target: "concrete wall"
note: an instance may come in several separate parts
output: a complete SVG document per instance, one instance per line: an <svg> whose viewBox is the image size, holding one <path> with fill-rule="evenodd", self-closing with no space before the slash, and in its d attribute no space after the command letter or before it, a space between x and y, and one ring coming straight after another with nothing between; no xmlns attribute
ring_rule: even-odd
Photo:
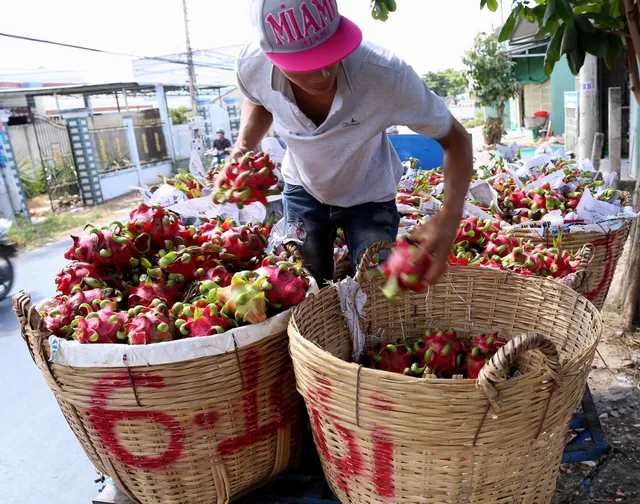
<svg viewBox="0 0 640 504"><path fill-rule="evenodd" d="M33 125L26 124L24 125L18 125L8 126L7 128L11 141L13 147L14 155L18 164L22 165L25 160L31 162L23 167L31 176L38 177L42 170L42 164L39 155L39 149Z"/></svg>
<svg viewBox="0 0 640 504"><path fill-rule="evenodd" d="M140 175L140 182L138 179L138 174L135 167L111 173L100 175L100 182L103 199L106 200L114 198L130 192L134 187L138 187L141 183L145 185L153 185L161 182L161 177L173 175L173 169L171 161L166 161L150 164L142 165Z"/></svg>
<svg viewBox="0 0 640 504"><path fill-rule="evenodd" d="M171 131L173 140L175 155L177 160L186 159L190 158L192 139L192 134L188 124L183 124L179 125L171 126Z"/></svg>
<svg viewBox="0 0 640 504"><path fill-rule="evenodd" d="M565 55L555 65L551 78L551 112L552 127L554 135L560 135L565 133L564 95L565 91L576 91L576 77L571 73Z"/></svg>

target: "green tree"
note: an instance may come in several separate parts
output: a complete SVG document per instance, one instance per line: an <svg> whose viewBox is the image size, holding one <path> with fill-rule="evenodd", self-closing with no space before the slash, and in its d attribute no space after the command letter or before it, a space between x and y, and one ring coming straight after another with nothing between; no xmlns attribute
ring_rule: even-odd
<svg viewBox="0 0 640 504"><path fill-rule="evenodd" d="M550 41L545 58L545 72L550 76L556 63L565 54L572 73L576 76L583 65L587 53L604 59L609 68L625 47L631 60L630 69L632 87L636 101L640 104L640 79L638 73L638 51L640 51L640 28L638 22L640 18L639 0L537 0L533 2L529 0L513 0L512 10L499 35L499 41L505 41L509 39L516 27L518 20L523 19L537 24L539 28L536 38L549 37ZM486 7L495 12L499 6L497 0L481 0L480 7Z"/></svg>
<svg viewBox="0 0 640 504"><path fill-rule="evenodd" d="M449 69L440 70L436 72L429 72L423 75L424 81L435 94L441 97L456 96L465 92L469 86L463 71L447 68Z"/></svg>
<svg viewBox="0 0 640 504"><path fill-rule="evenodd" d="M498 117L487 121L484 128L485 142L491 145L498 143L501 139L504 129L504 110L506 102L517 93L517 82L514 75L514 64L501 48L496 36L492 34L479 33L475 39L473 48L464 55L463 62L467 66L466 76L469 81L470 88L480 106L491 107L495 109Z"/></svg>
<svg viewBox="0 0 640 504"><path fill-rule="evenodd" d="M186 124L191 116L191 108L184 106L179 107L171 109L169 111L171 119L173 125Z"/></svg>

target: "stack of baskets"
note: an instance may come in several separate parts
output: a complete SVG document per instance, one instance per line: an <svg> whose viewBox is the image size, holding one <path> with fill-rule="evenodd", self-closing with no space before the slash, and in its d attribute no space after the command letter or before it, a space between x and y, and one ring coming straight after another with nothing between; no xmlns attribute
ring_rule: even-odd
<svg viewBox="0 0 640 504"><path fill-rule="evenodd" d="M270 478L296 465L299 459L303 414L301 401L297 393L287 345L286 331L267 333L260 340L227 353L167 364L135 367L73 367L52 362L48 332L38 311L27 295L21 293L14 298L14 308L21 322L22 333L33 359L53 392L64 415L91 461L99 471L111 477L124 492L137 502L145 504L202 504L225 503Z"/></svg>
<svg viewBox="0 0 640 504"><path fill-rule="evenodd" d="M390 305L380 291L380 280L360 284L368 299L360 325L366 335L382 330L387 341L403 338L410 342L417 340L428 327L451 327L463 335L496 332L510 340L482 371L479 380L421 379L365 368L351 361L352 338L341 313L341 301L336 288L328 288L302 302L295 310L289 326L290 344L298 389L304 398L324 470L332 489L343 503L411 503L444 504L464 502L492 503L503 502L550 503L572 413L580 402L602 330L601 316L594 305L574 291L554 281L479 268L454 267L426 294L408 294L400 298L397 306ZM505 373L516 367L523 375L505 380Z"/></svg>

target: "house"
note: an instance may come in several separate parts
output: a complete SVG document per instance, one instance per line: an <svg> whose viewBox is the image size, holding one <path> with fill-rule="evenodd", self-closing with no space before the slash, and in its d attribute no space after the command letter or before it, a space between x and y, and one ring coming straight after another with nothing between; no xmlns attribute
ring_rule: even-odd
<svg viewBox="0 0 640 504"><path fill-rule="evenodd" d="M552 134L556 136L567 135L568 150L573 150L570 140L578 136L577 108L572 108L570 103L565 104L565 96L570 100L577 100L576 92L580 89L579 77L572 75L565 56L555 65L551 76L547 76L544 71L544 60L550 38L547 36L541 39L534 38L539 26L523 19L519 21L507 45L507 50L515 63L515 75L522 89L519 96L511 100L506 108L507 117L505 121L508 130L525 127L525 117L532 117L536 111L547 111L550 116ZM629 110L629 89L627 78L626 56L622 54L609 70L602 59L598 59L598 81L593 84L598 93L598 130L608 136L608 87L622 87L623 109ZM629 149L628 135L629 127L629 113L623 113L623 157L628 155Z"/></svg>

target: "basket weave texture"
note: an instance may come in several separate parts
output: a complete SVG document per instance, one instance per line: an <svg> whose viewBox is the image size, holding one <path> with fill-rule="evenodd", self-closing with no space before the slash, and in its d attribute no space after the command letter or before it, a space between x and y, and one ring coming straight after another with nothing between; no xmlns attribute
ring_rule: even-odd
<svg viewBox="0 0 640 504"><path fill-rule="evenodd" d="M558 249L573 253L577 252L587 245L593 246L593 250L583 287L581 291L599 310L603 308L620 258L623 252L631 227L634 223L634 219L621 219L622 225L615 231L604 231L574 232L568 233L569 226L561 225L553 225L544 229L544 236L532 236L531 231L524 227L514 229L515 236L529 240L535 244L544 244L549 247L553 247L554 237L562 236ZM631 206L628 193L622 193L621 199L623 206Z"/></svg>
<svg viewBox="0 0 640 504"><path fill-rule="evenodd" d="M569 422L581 398L602 329L600 314L588 300L558 282L472 267L452 267L442 280L425 294L405 294L394 307L380 293L380 280L361 284L368 298L361 326L367 335L383 329L386 342L405 337L410 343L421 337L427 327L452 327L465 336L497 331L509 341L484 368L478 380L450 379L421 379L365 368L349 361L353 344L342 315L336 287L326 288L297 307L289 324L290 346L298 388L304 397L324 471L331 486L342 503L494 504L498 502L547 504L551 501ZM513 364L524 374L505 381L505 372Z"/></svg>
<svg viewBox="0 0 640 504"><path fill-rule="evenodd" d="M298 463L301 440L302 403L296 391L285 331L269 335L257 342L229 353L169 364L126 368L74 368L49 362L50 354L49 333L28 295L21 293L14 298L14 308L21 322L21 331L33 358L54 394L65 417L87 455L98 470L114 479L119 488L135 500L144 504L201 504L224 503Z"/></svg>

